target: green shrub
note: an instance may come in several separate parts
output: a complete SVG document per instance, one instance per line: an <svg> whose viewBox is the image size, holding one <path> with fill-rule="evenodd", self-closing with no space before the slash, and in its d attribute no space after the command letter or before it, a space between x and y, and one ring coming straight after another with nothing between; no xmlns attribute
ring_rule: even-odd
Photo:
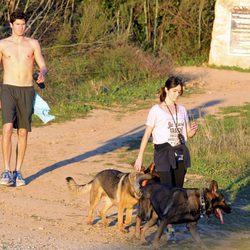
<svg viewBox="0 0 250 250"><path fill-rule="evenodd" d="M45 57L49 70L45 92L38 90L49 103L54 111L58 113L61 112L66 117L72 117L81 115L81 112L86 113L94 105L106 105L110 106L116 104L124 105L135 102L139 100L144 100L154 98L162 83L161 79L165 79L172 70L171 62L168 57L162 54L156 57L153 54L147 53L133 46L117 44L111 47L85 49L82 51L73 47L57 47L45 50ZM71 110L70 106L74 106Z"/></svg>

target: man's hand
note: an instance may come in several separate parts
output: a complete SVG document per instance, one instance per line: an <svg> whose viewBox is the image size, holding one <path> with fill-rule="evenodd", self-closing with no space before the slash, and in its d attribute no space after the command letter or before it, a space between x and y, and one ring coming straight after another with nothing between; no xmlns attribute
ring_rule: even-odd
<svg viewBox="0 0 250 250"><path fill-rule="evenodd" d="M44 74L40 72L36 82L39 84L42 83L44 83L45 79L45 75Z"/></svg>
<svg viewBox="0 0 250 250"><path fill-rule="evenodd" d="M42 79L45 79L44 74L43 75L40 71L40 73L36 72L33 74L33 78L41 89L44 89L45 87L44 80Z"/></svg>

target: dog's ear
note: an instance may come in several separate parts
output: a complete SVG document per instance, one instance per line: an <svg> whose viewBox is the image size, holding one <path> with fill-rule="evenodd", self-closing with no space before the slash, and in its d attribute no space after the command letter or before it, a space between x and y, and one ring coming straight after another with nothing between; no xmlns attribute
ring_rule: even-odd
<svg viewBox="0 0 250 250"><path fill-rule="evenodd" d="M153 161L149 166L148 169L149 169L149 173L152 174L153 174L153 173L155 170L155 165Z"/></svg>
<svg viewBox="0 0 250 250"><path fill-rule="evenodd" d="M212 180L210 184L210 191L213 195L218 196L218 183L214 180Z"/></svg>

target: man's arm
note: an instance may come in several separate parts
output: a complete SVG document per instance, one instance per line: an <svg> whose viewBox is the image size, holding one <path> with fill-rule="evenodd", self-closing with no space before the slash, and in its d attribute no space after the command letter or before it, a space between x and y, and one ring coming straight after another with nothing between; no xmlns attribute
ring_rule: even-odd
<svg viewBox="0 0 250 250"><path fill-rule="evenodd" d="M2 55L3 57L2 52L2 43L0 40L0 65L2 62ZM0 98L2 94L2 83L0 83ZM1 108L1 98L0 100L0 110Z"/></svg>
<svg viewBox="0 0 250 250"><path fill-rule="evenodd" d="M45 81L45 75L46 75L48 71L46 66L45 61L42 54L40 45L38 41L36 40L34 40L34 54L35 60L37 64L39 67L40 72L39 75L37 82L37 83L41 83Z"/></svg>
<svg viewBox="0 0 250 250"><path fill-rule="evenodd" d="M2 53L2 41L0 41L0 63L2 63L2 58L3 54Z"/></svg>

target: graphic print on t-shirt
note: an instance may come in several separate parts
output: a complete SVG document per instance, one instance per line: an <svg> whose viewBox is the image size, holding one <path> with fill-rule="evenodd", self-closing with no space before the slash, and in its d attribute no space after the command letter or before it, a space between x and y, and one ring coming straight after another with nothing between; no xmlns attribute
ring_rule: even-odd
<svg viewBox="0 0 250 250"><path fill-rule="evenodd" d="M178 144L180 143L178 138L178 134L180 133L183 134L185 124L183 120L183 122L178 122L178 124L177 124L176 124L172 121L169 121L168 123L169 135L168 143L169 143L173 146ZM177 129L176 126L177 125Z"/></svg>

